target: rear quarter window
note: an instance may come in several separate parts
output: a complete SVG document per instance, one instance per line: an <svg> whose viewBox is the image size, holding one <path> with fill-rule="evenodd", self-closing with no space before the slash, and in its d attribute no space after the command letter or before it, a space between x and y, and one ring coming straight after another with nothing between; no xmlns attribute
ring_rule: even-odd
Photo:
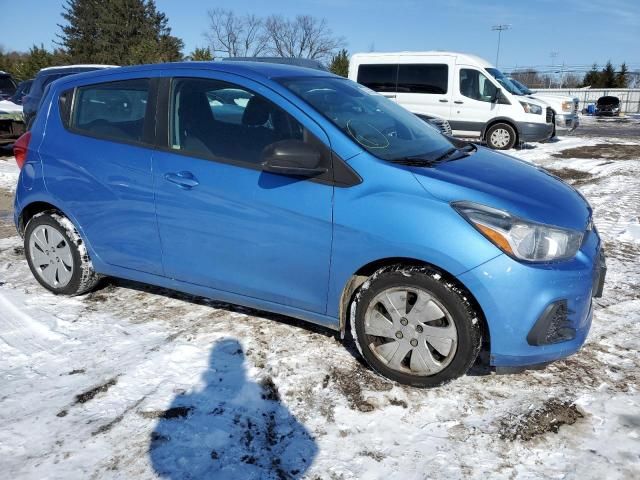
<svg viewBox="0 0 640 480"><path fill-rule="evenodd" d="M69 125L74 132L91 136L128 142L143 142L143 130L149 92L149 79L135 79L129 80L97 84L76 88Z"/></svg>

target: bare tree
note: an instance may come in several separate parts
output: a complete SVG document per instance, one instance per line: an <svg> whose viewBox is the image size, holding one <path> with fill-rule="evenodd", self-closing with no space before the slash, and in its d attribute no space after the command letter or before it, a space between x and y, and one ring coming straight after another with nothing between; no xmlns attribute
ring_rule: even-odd
<svg viewBox="0 0 640 480"><path fill-rule="evenodd" d="M269 40L269 50L272 54L283 57L298 57L329 61L334 52L345 45L344 38L334 36L325 19L320 19L307 15L299 15L292 20L276 15L267 18L265 22L265 30Z"/></svg>
<svg viewBox="0 0 640 480"><path fill-rule="evenodd" d="M257 56L266 52L269 40L265 32L264 21L255 15L249 14L242 16L238 16L232 11L219 8L208 10L209 24L209 30L205 35L211 44L213 52L220 52L225 55L232 57L240 56L245 57Z"/></svg>

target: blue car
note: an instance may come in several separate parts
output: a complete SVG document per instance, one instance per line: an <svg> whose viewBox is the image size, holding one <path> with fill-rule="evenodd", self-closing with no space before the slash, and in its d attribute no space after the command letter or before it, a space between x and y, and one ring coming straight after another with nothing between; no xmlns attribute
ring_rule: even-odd
<svg viewBox="0 0 640 480"><path fill-rule="evenodd" d="M31 130L16 143L16 159L21 168L15 201L15 223L24 240L26 259L37 281L55 294L78 295L91 290L103 275L124 278L295 317L345 333L349 329L363 357L376 372L399 383L423 387L435 386L465 374L484 347L492 366L511 367L546 363L575 353L587 338L592 316L592 297L601 295L605 269L600 239L592 221L592 209L577 191L545 171L508 156L443 136L395 103L361 85L326 72L276 64L241 62L193 62L102 70L61 78L50 85Z"/></svg>

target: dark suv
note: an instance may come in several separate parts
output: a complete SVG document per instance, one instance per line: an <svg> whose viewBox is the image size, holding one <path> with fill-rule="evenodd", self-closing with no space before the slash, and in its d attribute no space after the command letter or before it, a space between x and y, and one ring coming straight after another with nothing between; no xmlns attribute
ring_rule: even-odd
<svg viewBox="0 0 640 480"><path fill-rule="evenodd" d="M36 114L40 101L47 86L53 81L66 76L84 72L107 68L111 68L113 66L101 65L71 65L67 66L61 66L45 68L40 70L34 79L28 94L24 96L22 100L23 104L23 109L24 121L28 129Z"/></svg>
<svg viewBox="0 0 640 480"><path fill-rule="evenodd" d="M7 72L0 71L0 100L4 100L11 96L15 93L16 88L16 84L10 74L6 73Z"/></svg>

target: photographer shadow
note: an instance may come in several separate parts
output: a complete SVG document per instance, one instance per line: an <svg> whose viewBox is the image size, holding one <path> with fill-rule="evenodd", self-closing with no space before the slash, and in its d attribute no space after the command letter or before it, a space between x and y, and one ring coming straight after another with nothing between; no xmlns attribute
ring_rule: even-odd
<svg viewBox="0 0 640 480"><path fill-rule="evenodd" d="M154 470L163 479L213 479L219 480L244 479L299 479L306 473L318 451L315 441L307 430L288 410L281 402L276 387L270 379L258 384L247 379L244 364L244 353L237 340L227 339L217 343L211 352L209 369L203 375L204 388L196 392L177 396L169 409L160 413L158 423L151 436L149 454Z"/></svg>

